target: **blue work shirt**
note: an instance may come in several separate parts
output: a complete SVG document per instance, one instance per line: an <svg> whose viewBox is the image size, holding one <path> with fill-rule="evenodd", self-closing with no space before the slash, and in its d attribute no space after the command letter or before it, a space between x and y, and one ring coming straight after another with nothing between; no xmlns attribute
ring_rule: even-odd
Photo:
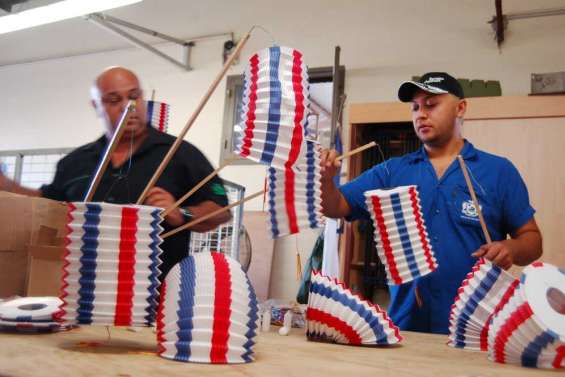
<svg viewBox="0 0 565 377"><path fill-rule="evenodd" d="M461 169L457 160L451 164L439 180L424 148L416 152L392 159L373 167L350 182L341 186L340 190L352 209L348 220L363 218L370 219L365 200L364 191L408 185L416 185L419 192L424 219L438 267L434 272L402 285L389 285L391 299L388 311L393 322L402 330L448 334L450 308L457 294L457 290L477 260L470 255L486 242L481 226ZM466 139L461 154L468 168L475 192L491 237L493 241L503 240L533 218L535 211L530 204L527 188L518 171L509 160L476 149ZM416 288L422 300L421 307L416 300Z"/></svg>

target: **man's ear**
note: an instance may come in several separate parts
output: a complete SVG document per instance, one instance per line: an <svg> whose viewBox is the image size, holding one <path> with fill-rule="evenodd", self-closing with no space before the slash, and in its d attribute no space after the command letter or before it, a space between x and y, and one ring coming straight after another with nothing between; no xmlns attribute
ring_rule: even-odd
<svg viewBox="0 0 565 377"><path fill-rule="evenodd" d="M104 116L103 111L104 111L101 107L101 106L100 102L96 101L93 99L90 100L91 104L93 107L98 117L103 118Z"/></svg>
<svg viewBox="0 0 565 377"><path fill-rule="evenodd" d="M457 107L457 117L459 118L463 118L465 114L467 106L467 102L465 99L461 99L458 104Z"/></svg>

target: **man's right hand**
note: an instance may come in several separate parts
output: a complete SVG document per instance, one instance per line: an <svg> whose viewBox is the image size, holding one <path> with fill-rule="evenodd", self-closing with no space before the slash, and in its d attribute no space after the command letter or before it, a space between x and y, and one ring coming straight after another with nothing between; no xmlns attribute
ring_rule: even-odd
<svg viewBox="0 0 565 377"><path fill-rule="evenodd" d="M338 171L341 166L341 162L337 160L338 156L337 151L325 149L321 153L321 159L320 163L321 167L321 187L322 211L325 216L335 218L340 218L349 215L351 211L349 205L335 184L334 179Z"/></svg>
<svg viewBox="0 0 565 377"><path fill-rule="evenodd" d="M12 181L7 178L0 169L0 191L9 191L9 189L12 183Z"/></svg>
<svg viewBox="0 0 565 377"><path fill-rule="evenodd" d="M12 180L7 177L0 171L0 191L5 191L23 195L32 196L41 196L41 191L36 189L29 189L19 185L19 184Z"/></svg>
<svg viewBox="0 0 565 377"><path fill-rule="evenodd" d="M336 150L332 149L325 149L321 151L321 159L320 163L321 167L321 176L322 182L327 181L325 182L333 181L333 178L337 175L338 171L341 166L341 162L337 160L338 154Z"/></svg>

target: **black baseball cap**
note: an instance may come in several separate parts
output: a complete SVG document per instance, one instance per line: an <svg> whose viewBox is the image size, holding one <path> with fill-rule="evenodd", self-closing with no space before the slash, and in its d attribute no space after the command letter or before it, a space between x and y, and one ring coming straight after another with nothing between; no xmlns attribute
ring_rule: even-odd
<svg viewBox="0 0 565 377"><path fill-rule="evenodd" d="M444 72L430 72L425 74L417 81L408 81L401 84L398 91L398 97L401 102L410 102L413 98L414 95L419 89L433 94L443 94L450 93L461 99L464 98L463 90L457 79Z"/></svg>

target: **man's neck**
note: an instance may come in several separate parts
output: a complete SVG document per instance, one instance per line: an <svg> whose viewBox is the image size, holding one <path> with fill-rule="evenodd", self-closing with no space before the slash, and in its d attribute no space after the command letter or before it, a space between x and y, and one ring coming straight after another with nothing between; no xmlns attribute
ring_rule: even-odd
<svg viewBox="0 0 565 377"><path fill-rule="evenodd" d="M121 139L115 148L112 154L111 158L112 162L115 167L120 166L128 157L133 155L140 147L148 135L148 132L145 132L139 135L134 136L127 134L123 135Z"/></svg>
<svg viewBox="0 0 565 377"><path fill-rule="evenodd" d="M464 140L459 137L449 142L442 146L435 146L425 145L426 151L428 155L430 161L436 173L437 178L441 179L458 154L460 153L464 146Z"/></svg>
<svg viewBox="0 0 565 377"><path fill-rule="evenodd" d="M433 145L425 144L424 146L430 160L435 159L439 159L454 158L460 153L464 146L464 138L458 137L451 140L447 143L440 145Z"/></svg>

